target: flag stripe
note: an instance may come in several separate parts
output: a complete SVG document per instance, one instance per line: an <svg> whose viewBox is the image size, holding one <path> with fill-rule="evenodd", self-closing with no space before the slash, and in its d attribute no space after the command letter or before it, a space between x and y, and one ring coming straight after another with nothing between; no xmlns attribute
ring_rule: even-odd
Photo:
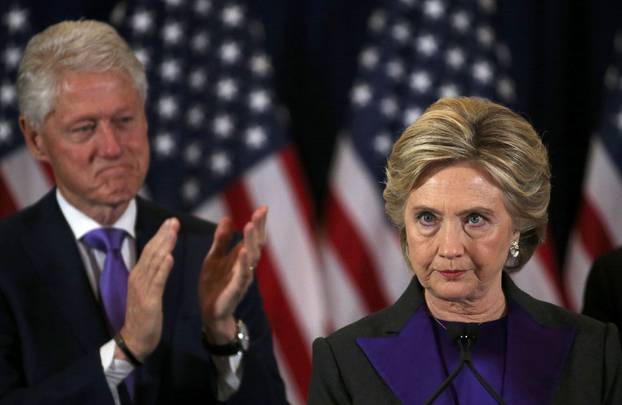
<svg viewBox="0 0 622 405"><path fill-rule="evenodd" d="M49 190L53 183L47 169L33 158L25 147L21 147L9 155L5 156L0 163L0 170L5 180L5 184L10 191L11 195L17 207L24 207L32 204L44 195Z"/></svg>
<svg viewBox="0 0 622 405"><path fill-rule="evenodd" d="M386 306L389 302L384 293L380 288L380 283L372 259L368 254L369 250L359 236L358 231L351 221L349 213L345 211L335 194L331 192L329 196L327 223L328 236L340 260L341 265L357 288L369 312L376 311Z"/></svg>
<svg viewBox="0 0 622 405"><path fill-rule="evenodd" d="M569 304L569 308L576 311L580 310L582 306L584 288L587 280L589 269L594 258L588 254L581 242L581 236L576 229L571 236L571 248L568 256L566 260L567 266L564 276L565 280L565 289L568 296Z"/></svg>
<svg viewBox="0 0 622 405"><path fill-rule="evenodd" d="M604 231L608 234L608 238L612 241L612 245L617 245L622 244L622 215L620 215L620 203L622 200L622 174L618 171L617 167L611 159L611 155L606 151L604 145L598 135L592 142L587 171L585 189L586 198L592 205L592 209L598 212L601 219L601 223Z"/></svg>
<svg viewBox="0 0 622 405"><path fill-rule="evenodd" d="M365 254L369 255L371 266L376 270L370 281L377 280L381 283L378 287L383 293L383 301L393 302L403 291L407 285L412 274L404 261L401 248L395 230L388 222L384 212L384 207L379 185L364 165L364 161L358 156L353 144L348 138L339 139L338 146L337 163L333 174L331 188L333 195L341 205L341 212L347 212L348 216L345 220L349 222L356 231L361 243L360 248L365 248ZM330 204L328 210L328 215L335 215L330 213ZM334 251L340 252L339 248Z"/></svg>
<svg viewBox="0 0 622 405"><path fill-rule="evenodd" d="M542 263L540 267L548 279L547 285L551 286L552 291L545 297L551 297L550 302L570 308L570 301L565 291L562 280L555 257L555 250L552 244L552 235L547 230L547 237L543 243L536 250L535 254Z"/></svg>
<svg viewBox="0 0 622 405"><path fill-rule="evenodd" d="M11 193L9 189L6 185L3 177L4 177L2 173L0 173L0 217L3 217L7 215L16 211L17 207L12 197L11 198Z"/></svg>
<svg viewBox="0 0 622 405"><path fill-rule="evenodd" d="M589 199L589 196L583 196L581 203L581 208L578 221L579 234L583 245L588 254L593 258L613 248L613 244L609 237L608 233L600 215L599 211L595 210Z"/></svg>
<svg viewBox="0 0 622 405"><path fill-rule="evenodd" d="M280 281L276 275L274 263L269 250L264 250L257 268L257 275L260 289L279 349L285 358L293 376L298 389L306 398L311 367L311 359L307 351L298 349L305 346L305 340L291 311ZM241 229L253 212L251 200L242 182L236 182L223 194L230 210L233 214L234 223Z"/></svg>
<svg viewBox="0 0 622 405"><path fill-rule="evenodd" d="M328 238L324 238L322 248L324 268L324 289L330 311L331 316L327 321L327 330L335 330L365 316L369 312L361 294L346 270L344 270Z"/></svg>
<svg viewBox="0 0 622 405"><path fill-rule="evenodd" d="M309 235L315 235L315 228L313 224L313 213L312 200L307 188L303 181L304 177L300 171L301 166L292 146L285 149L280 155L283 162L284 171L289 175L286 178L292 190L296 200L289 200L290 205L295 202L300 209L303 218L307 227L307 231Z"/></svg>
<svg viewBox="0 0 622 405"><path fill-rule="evenodd" d="M268 236L267 247L272 254L275 270L289 304L291 310L306 339L302 350L308 351L314 337L324 333L324 324L321 291L316 287L322 283L317 270L319 266L313 241L309 234L299 205L291 203L298 198L294 188L289 187L288 181L292 176L286 176L282 155L275 159L267 159L260 163L245 179L244 184L252 202L269 204L274 215L269 214L266 227ZM301 289L301 284L307 288Z"/></svg>

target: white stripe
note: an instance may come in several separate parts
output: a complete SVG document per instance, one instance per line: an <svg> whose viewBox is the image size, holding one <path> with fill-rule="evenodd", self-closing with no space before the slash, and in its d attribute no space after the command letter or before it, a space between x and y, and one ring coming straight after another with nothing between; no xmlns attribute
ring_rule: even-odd
<svg viewBox="0 0 622 405"><path fill-rule="evenodd" d="M564 277L564 281L569 300L570 300L571 309L578 310L582 307L583 294L588 274L594 258L591 257L585 249L576 230L571 235L569 247L569 253L566 260L566 265Z"/></svg>
<svg viewBox="0 0 622 405"><path fill-rule="evenodd" d="M52 185L43 169L25 147L17 150L0 161L0 170L9 189L18 209L33 204L43 196L50 189Z"/></svg>
<svg viewBox="0 0 622 405"><path fill-rule="evenodd" d="M402 256L395 230L391 226L385 217L383 203L377 187L370 177L353 149L349 139L342 137L338 146L338 153L332 188L336 197L343 207L343 211L349 215L352 223L366 247L381 280L383 289L390 300L394 300L401 294L408 284L412 275Z"/></svg>
<svg viewBox="0 0 622 405"><path fill-rule="evenodd" d="M274 351L276 359L279 365L279 370L285 386L286 396L289 403L293 405L302 405L305 403L301 393L300 393L288 363L280 350L281 343L274 335Z"/></svg>
<svg viewBox="0 0 622 405"><path fill-rule="evenodd" d="M215 223L219 222L224 216L229 215L229 211L227 205L223 200L221 196L217 196L210 199L206 201L194 210L194 215L207 220L211 221Z"/></svg>
<svg viewBox="0 0 622 405"><path fill-rule="evenodd" d="M330 309L332 327L335 330L363 317L367 314L366 307L359 294L357 289L352 283L350 278L346 276L346 271L341 266L330 244L326 241L322 246L325 274L324 282L325 294Z"/></svg>
<svg viewBox="0 0 622 405"><path fill-rule="evenodd" d="M616 245L622 244L622 211L620 203L622 200L622 178L616 166L614 165L599 138L600 137L594 137L588 165L585 187L588 197L592 203L594 208L598 211L612 241Z"/></svg>
<svg viewBox="0 0 622 405"><path fill-rule="evenodd" d="M301 209L296 203L298 199L286 177L287 171L280 159L271 158L265 160L244 177L245 184L254 205L267 204L270 210L267 223L268 241L267 246L271 252L278 278L281 282L290 307L293 313L294 319L298 320L301 331L306 340L308 350L313 339L323 334L326 321L321 289L321 275L318 271L319 267L313 240L309 234Z"/></svg>
<svg viewBox="0 0 622 405"><path fill-rule="evenodd" d="M521 289L537 299L549 302L558 305L562 305L561 298L556 287L550 278L545 267L545 263L541 260L536 251L532 257L521 270L516 273L511 274L512 279Z"/></svg>

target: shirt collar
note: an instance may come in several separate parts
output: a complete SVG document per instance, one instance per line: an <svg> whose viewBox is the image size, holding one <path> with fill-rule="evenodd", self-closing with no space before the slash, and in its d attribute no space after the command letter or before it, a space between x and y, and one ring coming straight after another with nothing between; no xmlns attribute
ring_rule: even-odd
<svg viewBox="0 0 622 405"><path fill-rule="evenodd" d="M93 220L68 202L57 188L56 191L56 197L61 210L71 229L75 236L76 240L80 240L85 234L95 229L103 227L102 225ZM126 231L131 237L135 239L136 207L136 200L132 199L124 213L120 217L111 227L122 229Z"/></svg>

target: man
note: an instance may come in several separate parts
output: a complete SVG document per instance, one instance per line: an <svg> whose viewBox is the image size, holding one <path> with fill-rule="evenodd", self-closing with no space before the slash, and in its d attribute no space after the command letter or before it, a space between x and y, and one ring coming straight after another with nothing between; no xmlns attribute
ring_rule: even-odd
<svg viewBox="0 0 622 405"><path fill-rule="evenodd" d="M217 226L183 214L173 214L137 196L150 162L144 105L147 89L144 67L112 27L94 20L58 23L32 38L26 49L18 73L19 121L27 146L35 158L50 165L58 186L35 204L0 223L0 404L115 404L226 403L285 404L284 391L273 353L270 332L253 275L265 237L266 206L257 209L243 231L243 240L230 250L234 226L225 218Z"/></svg>

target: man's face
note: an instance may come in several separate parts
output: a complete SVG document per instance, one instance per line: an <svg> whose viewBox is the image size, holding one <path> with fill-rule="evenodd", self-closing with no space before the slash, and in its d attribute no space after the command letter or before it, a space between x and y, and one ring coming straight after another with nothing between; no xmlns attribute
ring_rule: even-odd
<svg viewBox="0 0 622 405"><path fill-rule="evenodd" d="M50 164L54 173L57 185L63 196L74 206L90 216L99 209L107 207L122 208L136 195L143 183L149 164L149 149L144 105L129 75L118 71L97 72L68 72L63 75L60 88L52 110L40 130L31 129L22 118L20 122L28 145L35 157Z"/></svg>

